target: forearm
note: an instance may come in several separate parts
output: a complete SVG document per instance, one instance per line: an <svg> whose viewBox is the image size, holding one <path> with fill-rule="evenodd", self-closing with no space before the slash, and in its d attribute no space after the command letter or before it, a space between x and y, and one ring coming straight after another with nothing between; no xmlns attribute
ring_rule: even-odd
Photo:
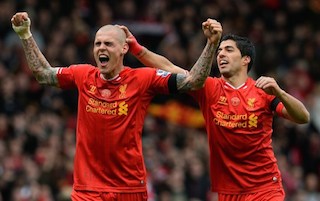
<svg viewBox="0 0 320 201"><path fill-rule="evenodd" d="M202 53L190 71L189 75L188 75L184 81L182 77L182 79L178 80L178 86L177 84L178 90L186 91L185 90L197 89L202 88L204 84L207 77L209 76L213 62L215 51L217 47L217 43L216 45L213 43L207 42L207 43ZM180 77L182 76L178 76L178 78Z"/></svg>
<svg viewBox="0 0 320 201"><path fill-rule="evenodd" d="M284 105L285 107L285 111L284 113L285 117L297 123L303 124L304 123L308 123L310 120L310 115L303 103L294 97L282 90L280 94L277 96Z"/></svg>
<svg viewBox="0 0 320 201"><path fill-rule="evenodd" d="M43 84L57 86L58 82L56 74L57 69L51 67L49 63L42 53L41 52L35 41L33 37L32 36L27 39L23 39L21 40L28 64L29 68L32 72L36 79L40 84Z"/></svg>
<svg viewBox="0 0 320 201"><path fill-rule="evenodd" d="M211 71L211 69L213 62L215 52L217 45L212 44L214 43L207 42L207 43L202 53L197 61L190 71L190 75L194 81L193 80L194 86L201 87L202 87L206 79L209 75Z"/></svg>
<svg viewBox="0 0 320 201"><path fill-rule="evenodd" d="M184 73L187 71L175 65L166 58L164 56L154 53L147 49L148 48L143 47L143 50L137 55L136 56L139 61L144 65L156 68L169 72L174 73Z"/></svg>

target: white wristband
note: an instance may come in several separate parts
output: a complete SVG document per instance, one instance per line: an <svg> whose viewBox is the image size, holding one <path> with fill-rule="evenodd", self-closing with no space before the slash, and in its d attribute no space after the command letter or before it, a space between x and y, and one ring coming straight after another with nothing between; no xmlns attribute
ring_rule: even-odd
<svg viewBox="0 0 320 201"><path fill-rule="evenodd" d="M27 39L31 37L32 35L30 29L31 22L29 18L27 20L23 21L21 25L17 26L16 27L13 23L12 26L13 28L15 32L16 32L20 39Z"/></svg>
<svg viewBox="0 0 320 201"><path fill-rule="evenodd" d="M32 36L31 32L28 32L21 35L18 35L20 39L27 39L31 37Z"/></svg>

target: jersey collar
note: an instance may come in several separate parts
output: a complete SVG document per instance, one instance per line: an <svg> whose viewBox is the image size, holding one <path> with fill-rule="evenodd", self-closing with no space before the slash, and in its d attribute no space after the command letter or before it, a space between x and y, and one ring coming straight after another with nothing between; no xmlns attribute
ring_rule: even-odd
<svg viewBox="0 0 320 201"><path fill-rule="evenodd" d="M237 87L235 87L231 84L226 81L224 81L224 86L227 88L229 88L237 90L242 89L246 89L247 88L247 84L249 80L248 78L246 81L247 82L245 82L239 86Z"/></svg>

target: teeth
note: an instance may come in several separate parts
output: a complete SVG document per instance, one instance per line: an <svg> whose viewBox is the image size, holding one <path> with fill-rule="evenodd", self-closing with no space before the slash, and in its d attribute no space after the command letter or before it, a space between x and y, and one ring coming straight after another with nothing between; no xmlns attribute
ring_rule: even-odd
<svg viewBox="0 0 320 201"><path fill-rule="evenodd" d="M221 59L220 64L227 64L228 62L224 60L222 60Z"/></svg>

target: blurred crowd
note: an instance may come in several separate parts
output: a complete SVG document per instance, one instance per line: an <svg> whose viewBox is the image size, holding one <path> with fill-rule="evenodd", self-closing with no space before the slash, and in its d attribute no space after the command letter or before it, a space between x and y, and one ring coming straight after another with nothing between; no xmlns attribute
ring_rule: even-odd
<svg viewBox="0 0 320 201"><path fill-rule="evenodd" d="M106 24L122 24L127 25L141 44L156 52L165 56L177 65L189 70L202 51L205 41L200 24L209 17L214 18L221 22L225 33L234 33L249 37L256 45L257 59L251 73L254 78L263 75L273 76L282 88L302 101L311 113L311 123L307 125L297 125L276 117L274 123L273 145L283 177L283 182L287 196L287 201L320 201L320 4L318 0L154 0L52 0L48 1L34 0L1 0L0 5L0 166L0 201L68 201L72 186L72 179L76 121L77 91L65 91L52 87L43 87L37 83L28 69L21 43L11 27L10 19L17 11L27 11L32 21L32 32L40 48L52 66L68 66L75 63L94 63L92 55L92 46L94 35L98 28ZM146 119L143 134L143 147L149 182L148 187L150 201L213 201L217 195L210 193L207 138L204 128L194 128L173 123L149 114ZM190 98L169 96L155 98L154 103L162 103L172 99L192 107L197 107ZM133 56L126 55L125 65L135 67L142 66ZM218 75L216 67L211 75Z"/></svg>

